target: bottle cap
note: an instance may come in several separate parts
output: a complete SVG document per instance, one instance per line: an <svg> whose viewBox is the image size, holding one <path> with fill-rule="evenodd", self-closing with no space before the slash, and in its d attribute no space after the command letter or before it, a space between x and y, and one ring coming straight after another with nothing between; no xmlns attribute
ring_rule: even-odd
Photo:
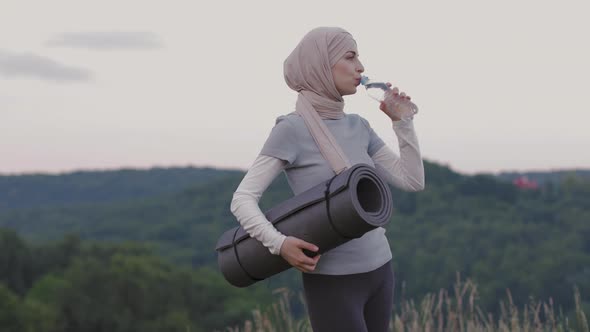
<svg viewBox="0 0 590 332"><path fill-rule="evenodd" d="M366 85L368 83L369 79L368 77L363 75L362 77L361 75L361 82L359 82L363 85Z"/></svg>

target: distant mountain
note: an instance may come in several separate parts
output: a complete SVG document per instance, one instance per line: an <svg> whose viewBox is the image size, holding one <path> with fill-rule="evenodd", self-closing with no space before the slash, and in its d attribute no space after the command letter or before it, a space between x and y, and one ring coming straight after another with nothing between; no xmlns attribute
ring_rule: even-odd
<svg viewBox="0 0 590 332"><path fill-rule="evenodd" d="M80 171L56 175L50 174L0 175L0 209L15 208L59 206L66 206L84 203L102 203L141 198L176 192L228 176L244 173L242 171L232 170L221 170L213 168L178 167L174 168L152 168L147 170L129 169L123 169L111 171Z"/></svg>
<svg viewBox="0 0 590 332"><path fill-rule="evenodd" d="M37 207L66 206L88 203L103 203L116 202L129 199L138 199L178 192L230 176L243 176L243 171L211 168L181 167L170 167L172 168L128 169L97 171L79 171L61 174L0 175L0 210L7 209ZM590 179L590 170L577 169L540 172L502 172L496 175L498 179L510 182L519 177L524 176L540 184L550 181L558 183L569 176L574 176ZM427 175L427 183L455 181L460 175L445 167L431 167Z"/></svg>

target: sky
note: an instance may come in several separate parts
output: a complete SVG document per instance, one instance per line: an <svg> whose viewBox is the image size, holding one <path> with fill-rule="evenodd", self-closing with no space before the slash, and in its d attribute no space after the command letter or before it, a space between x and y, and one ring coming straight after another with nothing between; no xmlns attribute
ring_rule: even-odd
<svg viewBox="0 0 590 332"><path fill-rule="evenodd" d="M319 26L339 26L349 31L357 42L361 61L368 77L388 81L410 95L421 111L413 119L423 158L466 174L488 172L590 168L590 103L587 91L590 85L589 1L466 1L334 1L330 0L266 1L111 1L53 1L5 0L0 3L0 174L59 173L82 170L187 166L247 169L256 157L274 125L277 116L293 112L297 95L284 82L283 62L307 31ZM398 143L389 118L378 109L378 104L360 87L355 95L345 97L345 112L363 115L381 138L397 152Z"/></svg>

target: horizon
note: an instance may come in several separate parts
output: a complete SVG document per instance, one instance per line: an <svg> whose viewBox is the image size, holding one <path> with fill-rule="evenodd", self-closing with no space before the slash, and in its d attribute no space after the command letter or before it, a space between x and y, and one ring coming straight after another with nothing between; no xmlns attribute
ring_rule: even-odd
<svg viewBox="0 0 590 332"><path fill-rule="evenodd" d="M105 172L113 172L126 170L137 171L148 171L156 169L183 169L187 168L200 169L212 169L222 171L237 171L246 172L248 168L232 167L227 167L211 165L183 164L173 164L165 165L140 166L129 166L94 168L81 168L50 171L44 171L14 172L0 172L0 177L20 176L41 175L66 175L76 173ZM490 174L495 176L508 173L517 173L521 174L530 173L543 173L562 172L585 171L590 171L590 167L553 168L533 169L515 170L511 169L501 170L494 172L486 171L466 172L456 169L450 165L443 164L423 157L424 161L436 164L442 167L446 167L455 172L463 175L470 176L482 174Z"/></svg>

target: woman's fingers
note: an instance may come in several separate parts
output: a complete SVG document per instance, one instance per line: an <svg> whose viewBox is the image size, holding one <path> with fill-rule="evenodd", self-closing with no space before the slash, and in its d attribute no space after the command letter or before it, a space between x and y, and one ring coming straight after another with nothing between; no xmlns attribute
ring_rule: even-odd
<svg viewBox="0 0 590 332"><path fill-rule="evenodd" d="M311 272L315 270L316 265L299 265L298 268L300 271L305 272Z"/></svg>
<svg viewBox="0 0 590 332"><path fill-rule="evenodd" d="M296 237L288 236L281 250L281 256L288 261L290 265L302 272L310 272L314 270L317 263L321 256L319 253L319 248L313 244L297 238ZM314 257L309 257L303 250L308 250L316 254Z"/></svg>
<svg viewBox="0 0 590 332"><path fill-rule="evenodd" d="M410 96L406 95L405 91L400 93L398 88L396 87L394 87L391 91L394 96L398 96L402 98L403 99L410 100L411 98ZM389 83L388 86L391 86Z"/></svg>
<svg viewBox="0 0 590 332"><path fill-rule="evenodd" d="M407 100L409 100L412 98L404 93L406 92L401 92L399 96Z"/></svg>
<svg viewBox="0 0 590 332"><path fill-rule="evenodd" d="M297 247L301 249L305 249L309 250L313 252L317 252L319 249L318 247L313 244L300 239L297 239L296 243Z"/></svg>
<svg viewBox="0 0 590 332"><path fill-rule="evenodd" d="M317 264L318 260L321 255L316 255L316 256L312 258L302 253L299 257L299 261L298 262L299 264L308 265L313 265Z"/></svg>
<svg viewBox="0 0 590 332"><path fill-rule="evenodd" d="M394 90L396 89L392 90L392 91L394 98L398 98L402 100L410 100L411 98L410 96L406 95L406 93L405 92L397 93L399 90Z"/></svg>
<svg viewBox="0 0 590 332"><path fill-rule="evenodd" d="M298 262L300 265L314 265L315 263L314 259L307 256L303 254L302 253L302 257L301 255Z"/></svg>
<svg viewBox="0 0 590 332"><path fill-rule="evenodd" d="M303 261L298 264L298 269L303 272L310 272L314 270L321 255L318 255L313 258L303 260ZM307 258L310 258L305 255L303 255ZM311 262L308 261L311 260Z"/></svg>
<svg viewBox="0 0 590 332"><path fill-rule="evenodd" d="M394 87L391 91L393 95L399 95L400 97L404 97L406 99L410 99L410 96L407 96L404 91L400 93L398 87ZM392 85L392 84L388 82L386 84L390 89Z"/></svg>

